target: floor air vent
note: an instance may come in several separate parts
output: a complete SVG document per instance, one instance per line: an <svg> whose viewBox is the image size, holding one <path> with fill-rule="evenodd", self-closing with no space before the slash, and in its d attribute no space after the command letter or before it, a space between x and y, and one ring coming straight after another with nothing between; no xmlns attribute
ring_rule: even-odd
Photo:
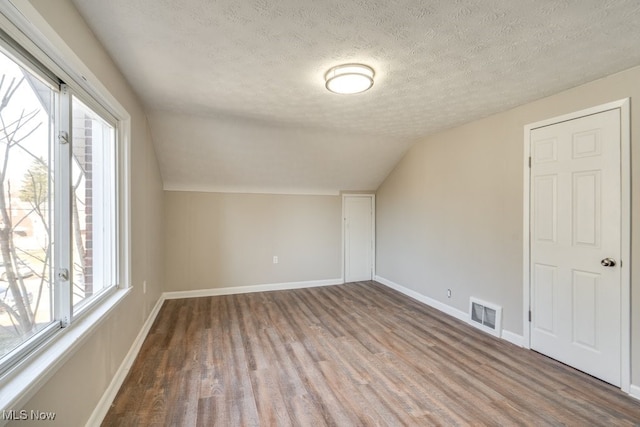
<svg viewBox="0 0 640 427"><path fill-rule="evenodd" d="M477 327L482 330L498 337L501 337L501 328L502 308L496 305L482 301L472 297L470 300L470 324Z"/></svg>

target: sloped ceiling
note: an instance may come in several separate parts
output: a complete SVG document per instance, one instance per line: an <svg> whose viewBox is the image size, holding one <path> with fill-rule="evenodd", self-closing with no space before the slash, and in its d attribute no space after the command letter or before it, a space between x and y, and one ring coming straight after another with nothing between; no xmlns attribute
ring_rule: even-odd
<svg viewBox="0 0 640 427"><path fill-rule="evenodd" d="M413 142L431 133L504 110L580 84L640 64L640 3L636 0L458 0L436 1L414 0L108 0L72 0L116 62L146 106L166 188L187 190L316 193L376 189ZM324 74L331 66L349 62L366 63L376 70L374 87L365 93L349 96L332 94L324 88Z"/></svg>

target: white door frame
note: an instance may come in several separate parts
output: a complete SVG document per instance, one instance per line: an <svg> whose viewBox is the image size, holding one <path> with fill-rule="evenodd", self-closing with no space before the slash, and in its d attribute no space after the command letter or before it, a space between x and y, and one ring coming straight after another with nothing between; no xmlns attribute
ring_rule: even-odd
<svg viewBox="0 0 640 427"><path fill-rule="evenodd" d="M523 212L523 341L525 348L531 349L530 324L529 316L530 304L530 173L530 136L533 129L611 110L620 109L621 144L621 281L621 390L630 393L631 373L631 343L630 339L631 319L631 279L630 275L631 253L631 164L630 147L631 143L630 126L630 99L626 98L602 105L530 124L524 127L524 150L523 167L524 173Z"/></svg>
<svg viewBox="0 0 640 427"><path fill-rule="evenodd" d="M375 194L371 193L342 193L342 211L341 215L342 219L341 221L342 227L342 240L341 263L342 278L341 279L342 283L346 283L345 264L345 246L346 240L345 235L346 231L345 224L346 217L345 206L345 199L349 197L367 197L371 199L372 211L372 281L376 274L376 244L375 223L376 217L375 198Z"/></svg>

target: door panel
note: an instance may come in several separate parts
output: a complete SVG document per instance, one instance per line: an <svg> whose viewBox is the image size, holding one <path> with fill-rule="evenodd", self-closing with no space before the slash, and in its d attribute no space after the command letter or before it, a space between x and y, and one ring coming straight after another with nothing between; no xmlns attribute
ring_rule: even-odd
<svg viewBox="0 0 640 427"><path fill-rule="evenodd" d="M573 226L572 235L574 245L589 246L596 248L600 246L601 203L600 190L601 175L600 171L588 171L573 174L573 203L572 210L573 218L572 222Z"/></svg>
<svg viewBox="0 0 640 427"><path fill-rule="evenodd" d="M556 232L557 218L557 177L553 175L536 177L534 181L536 200L534 214L534 239L538 241L555 242L557 234Z"/></svg>
<svg viewBox="0 0 640 427"><path fill-rule="evenodd" d="M597 326L598 310L597 297L600 275L595 274L588 272L574 270L572 283L573 289L573 341L594 351L598 351L597 336Z"/></svg>
<svg viewBox="0 0 640 427"><path fill-rule="evenodd" d="M538 330L550 334L555 335L554 320L554 297L556 278L556 267L548 265L536 264L533 269L534 295L534 305L538 308L533 319L533 325Z"/></svg>
<svg viewBox="0 0 640 427"><path fill-rule="evenodd" d="M620 220L621 191L620 186L620 111L616 109L531 130L531 248L531 348L550 356L613 384L620 385L621 355L620 308L621 286L619 262L621 249ZM607 267L600 264L606 258L616 259L617 266Z"/></svg>

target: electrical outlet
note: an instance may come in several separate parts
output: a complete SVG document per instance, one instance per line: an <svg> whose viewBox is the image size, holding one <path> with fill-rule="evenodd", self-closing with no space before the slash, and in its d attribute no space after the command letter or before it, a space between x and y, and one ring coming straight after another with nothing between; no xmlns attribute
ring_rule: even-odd
<svg viewBox="0 0 640 427"><path fill-rule="evenodd" d="M447 298L451 298L452 294L452 293L451 289L447 289Z"/></svg>
<svg viewBox="0 0 640 427"><path fill-rule="evenodd" d="M146 294L147 288L147 283L145 279L143 282L143 294Z"/></svg>
<svg viewBox="0 0 640 427"><path fill-rule="evenodd" d="M279 261L278 256L273 256L273 264L278 264Z"/></svg>

